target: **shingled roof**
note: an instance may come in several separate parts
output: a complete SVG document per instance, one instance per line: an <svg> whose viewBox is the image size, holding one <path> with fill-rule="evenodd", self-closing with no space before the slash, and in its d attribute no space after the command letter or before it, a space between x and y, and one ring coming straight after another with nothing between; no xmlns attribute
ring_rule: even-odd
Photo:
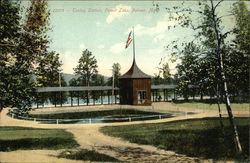
<svg viewBox="0 0 250 163"><path fill-rule="evenodd" d="M138 67L134 59L133 62L133 63L130 69L125 74L120 77L120 79L131 78L150 78L152 77L148 75L141 71Z"/></svg>

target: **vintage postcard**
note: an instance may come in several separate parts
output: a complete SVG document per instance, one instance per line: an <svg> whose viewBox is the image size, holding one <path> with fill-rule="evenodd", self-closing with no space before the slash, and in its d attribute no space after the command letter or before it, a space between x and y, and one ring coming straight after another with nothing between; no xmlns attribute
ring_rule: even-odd
<svg viewBox="0 0 250 163"><path fill-rule="evenodd" d="M99 0L95 1L85 0L0 0L1 15L0 30L0 163L69 163L92 162L139 162L146 163L181 162L249 162L249 67L250 5L249 1L215 0L186 1L174 0L155 0L135 1L129 0L113 1Z"/></svg>

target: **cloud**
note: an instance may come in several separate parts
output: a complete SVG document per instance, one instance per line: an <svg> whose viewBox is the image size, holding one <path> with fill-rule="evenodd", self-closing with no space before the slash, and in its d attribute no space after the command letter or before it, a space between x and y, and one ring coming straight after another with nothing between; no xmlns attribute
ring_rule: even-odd
<svg viewBox="0 0 250 163"><path fill-rule="evenodd" d="M111 11L110 13L106 19L106 22L109 24L113 22L114 20L118 19L118 20L127 15L129 15L129 14L131 10L131 6L128 6L120 4L121 5L117 5L112 13ZM128 10L128 12L118 12L122 9L123 10Z"/></svg>
<svg viewBox="0 0 250 163"><path fill-rule="evenodd" d="M100 45L96 48L100 49L104 49L105 47L105 46L101 44L102 45Z"/></svg>
<svg viewBox="0 0 250 163"><path fill-rule="evenodd" d="M135 33L139 36L146 35L152 36L164 33L167 31L169 26L173 26L177 23L174 21L163 21L159 20L161 21L157 21L156 25L152 27L147 27L140 24L137 24L134 28ZM127 30L129 31L132 29Z"/></svg>
<svg viewBox="0 0 250 163"><path fill-rule="evenodd" d="M80 50L82 51L86 49L86 47L84 43L81 43L79 46Z"/></svg>
<svg viewBox="0 0 250 163"><path fill-rule="evenodd" d="M95 23L97 27L101 26L101 23L98 21L96 22Z"/></svg>
<svg viewBox="0 0 250 163"><path fill-rule="evenodd" d="M153 40L155 43L159 43L166 38L166 34L164 33L162 33L158 35L153 38Z"/></svg>
<svg viewBox="0 0 250 163"><path fill-rule="evenodd" d="M125 47L125 43L121 42L123 43L117 43L110 47L110 49L109 49L111 53L116 54L122 53L124 51Z"/></svg>
<svg viewBox="0 0 250 163"><path fill-rule="evenodd" d="M73 56L73 53L69 51L64 52L66 53L61 53L62 57L61 56L62 60L62 65L63 63L62 67L62 71L65 73L68 73L73 74L74 72L73 67L74 69L77 64L77 59L75 57L71 57Z"/></svg>
<svg viewBox="0 0 250 163"><path fill-rule="evenodd" d="M148 50L147 53L149 56L163 56L164 52L165 54L165 49L161 46L151 49Z"/></svg>
<svg viewBox="0 0 250 163"><path fill-rule="evenodd" d="M149 36L153 37L153 41L156 43L160 43L163 40L168 36L169 37L174 37L169 35L169 31L168 28L173 26L177 24L177 21L168 21L168 14L166 14L159 18L159 20L154 24L156 25L150 26L145 26L141 24L138 24L134 26L135 35L138 36ZM131 28L129 28L126 33L129 33L131 30Z"/></svg>

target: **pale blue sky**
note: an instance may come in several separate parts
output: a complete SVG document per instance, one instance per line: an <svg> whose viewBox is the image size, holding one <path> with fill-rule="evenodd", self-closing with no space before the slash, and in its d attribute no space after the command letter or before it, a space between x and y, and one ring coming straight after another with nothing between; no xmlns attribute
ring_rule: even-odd
<svg viewBox="0 0 250 163"><path fill-rule="evenodd" d="M169 17L164 7L170 7L174 5L181 4L181 2L169 1L159 1L160 8L159 12L148 12L152 9L155 9L152 1L145 1L141 2L137 1L56 1L49 1L49 8L51 13L50 20L50 26L53 30L48 33L52 41L50 48L60 54L61 61L63 62L63 72L68 73L74 73L73 68L76 67L78 59L79 59L83 50L87 49L91 51L96 58L98 63L98 69L99 73L107 76L111 76L111 70L112 64L117 62L121 64L122 69L121 72L124 73L128 70L132 62L132 43L127 50L125 48L125 44L129 31L132 26L135 26L136 61L139 67L146 73L152 75L157 72L156 68L161 58L168 58L169 51L163 48L164 46L178 38L179 39L185 39L192 35L192 31L179 28L168 30L167 25L173 25L177 22L170 22L167 17ZM226 12L232 2L225 2L220 12ZM187 5L195 7L198 1L188 2ZM231 26L233 20L229 18L227 20L227 26ZM169 63L173 73L175 73L174 64ZM141 12L132 12L133 9L137 9L144 10ZM128 10L128 12L118 12L119 9ZM117 9L116 11L108 12L107 9ZM99 11L89 12L90 9L95 9Z"/></svg>

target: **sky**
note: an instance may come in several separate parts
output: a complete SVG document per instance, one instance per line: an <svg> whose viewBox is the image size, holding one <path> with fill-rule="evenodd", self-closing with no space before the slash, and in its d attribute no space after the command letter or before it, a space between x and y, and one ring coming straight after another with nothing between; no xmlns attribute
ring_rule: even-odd
<svg viewBox="0 0 250 163"><path fill-rule="evenodd" d="M165 8L177 5L181 5L181 1L159 1L159 12L153 5L154 1L48 1L50 13L50 26L51 30L48 34L51 40L50 49L55 51L60 54L60 58L63 64L62 69L63 72L73 74L78 61L82 54L82 50L89 49L97 60L98 68L99 73L106 76L111 76L111 70L113 63L120 63L121 67L121 74L125 73L131 66L133 58L133 49L132 44L125 50L125 45L127 37L133 25L135 29L135 41L136 61L141 70L149 75L153 75L158 72L157 67L162 57L169 64L172 74L176 72L175 67L176 63L168 61L171 50L164 47L171 42L177 39L185 40L191 37L193 31L181 28L175 28L168 31L168 26L173 26L178 22L168 20L168 14ZM226 2L220 9L220 13L226 13L230 7L231 2ZM197 1L185 3L186 7L191 6L195 8L197 5ZM226 27L232 26L232 18L226 19Z"/></svg>

